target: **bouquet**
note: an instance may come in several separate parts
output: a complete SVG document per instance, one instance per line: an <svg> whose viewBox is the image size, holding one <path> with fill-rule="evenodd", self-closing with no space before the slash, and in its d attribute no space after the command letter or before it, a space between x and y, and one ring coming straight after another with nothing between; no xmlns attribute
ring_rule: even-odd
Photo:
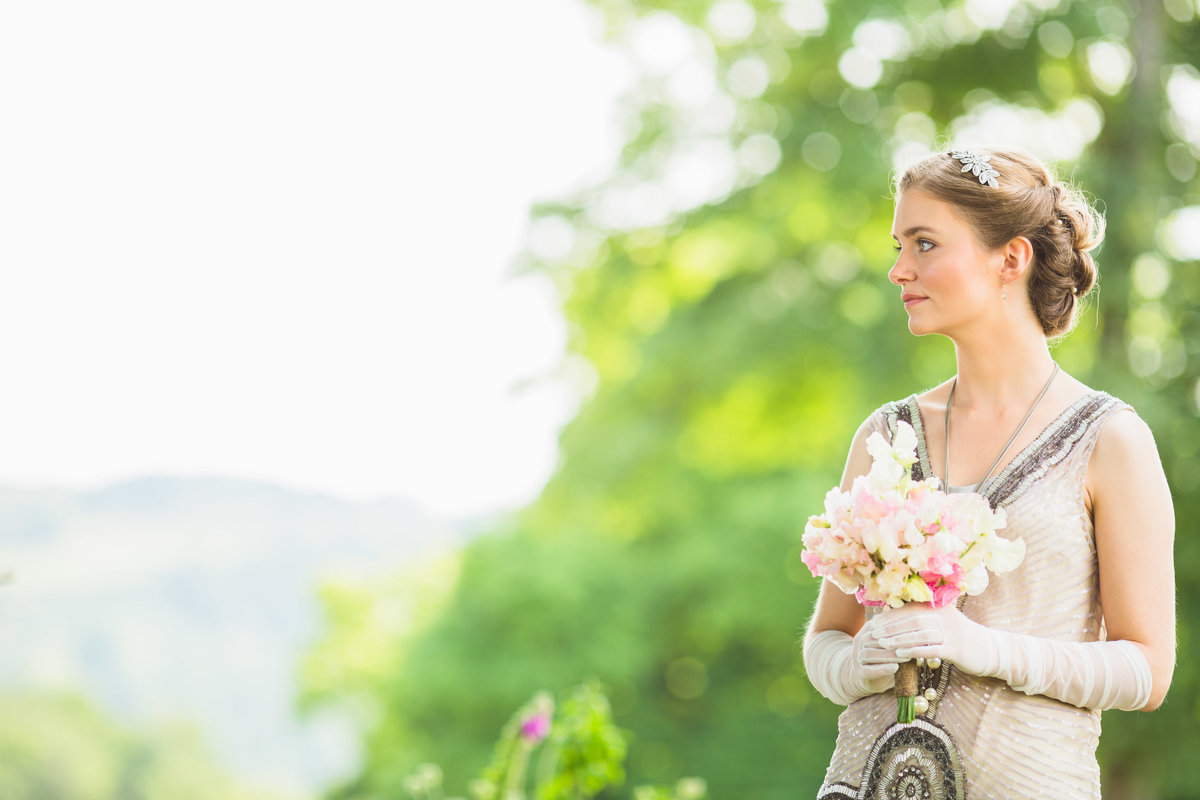
<svg viewBox="0 0 1200 800"><path fill-rule="evenodd" d="M988 569L998 574L1014 570L1025 556L1024 540L1006 540L995 533L1006 525L1003 509L993 510L987 500L977 493L943 493L935 476L922 481L912 481L911 468L916 461L916 436L912 427L901 420L891 444L877 431L866 442L873 461L869 474L857 477L848 493L834 487L825 496L825 513L809 517L803 537L802 559L814 576L826 579L864 605L898 607L909 602L923 602L939 608L957 600L960 595L978 595L988 586ZM927 702L917 702L917 664L910 660L897 671L898 722L913 722L918 704L927 708Z"/></svg>

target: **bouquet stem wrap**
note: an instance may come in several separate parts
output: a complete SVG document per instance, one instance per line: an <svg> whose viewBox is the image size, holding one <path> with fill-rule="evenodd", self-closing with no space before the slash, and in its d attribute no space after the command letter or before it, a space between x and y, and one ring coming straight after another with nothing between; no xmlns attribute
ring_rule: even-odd
<svg viewBox="0 0 1200 800"><path fill-rule="evenodd" d="M897 699L898 709L897 721L903 723L912 723L915 719L915 700L919 687L919 667L913 659L899 665L895 678L895 695Z"/></svg>

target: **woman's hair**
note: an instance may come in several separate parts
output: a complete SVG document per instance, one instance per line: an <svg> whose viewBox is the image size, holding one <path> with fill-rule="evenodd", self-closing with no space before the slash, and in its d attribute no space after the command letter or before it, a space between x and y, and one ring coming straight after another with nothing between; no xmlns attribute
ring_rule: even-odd
<svg viewBox="0 0 1200 800"><path fill-rule="evenodd" d="M1021 236L1032 242L1034 258L1027 287L1032 306L1047 338L1067 334L1075 324L1080 302L1097 280L1097 269L1090 252L1104 239L1104 218L1079 191L1060 182L1041 160L1013 149L976 149L972 152L989 159L997 187L982 182L963 160L950 154L959 150L931 155L907 168L896 180L896 196L907 189L917 189L952 205L986 248L997 248Z"/></svg>

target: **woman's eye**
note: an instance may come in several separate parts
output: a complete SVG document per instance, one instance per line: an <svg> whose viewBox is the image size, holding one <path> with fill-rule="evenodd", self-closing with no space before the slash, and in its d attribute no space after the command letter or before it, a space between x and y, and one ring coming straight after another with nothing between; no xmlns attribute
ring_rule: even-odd
<svg viewBox="0 0 1200 800"><path fill-rule="evenodd" d="M893 244L893 249L897 254L901 252L901 246L898 244Z"/></svg>
<svg viewBox="0 0 1200 800"><path fill-rule="evenodd" d="M932 242L923 239L918 241L918 248L920 252L928 252L934 246Z"/></svg>

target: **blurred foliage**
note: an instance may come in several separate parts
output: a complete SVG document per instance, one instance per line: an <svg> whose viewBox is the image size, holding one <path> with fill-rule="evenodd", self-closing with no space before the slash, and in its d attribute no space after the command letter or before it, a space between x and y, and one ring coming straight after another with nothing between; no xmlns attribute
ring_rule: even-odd
<svg viewBox="0 0 1200 800"><path fill-rule="evenodd" d="M531 796L541 800L589 800L611 786L619 786L625 779L624 763L627 747L625 735L613 723L610 704L601 687L592 681L574 688L556 718L553 699L542 691L515 713L502 731L491 762L480 778L470 782L469 791L474 800L523 800ZM425 763L404 780L404 788L413 800L440 800L443 796L443 772L437 764ZM683 778L672 787L642 786L635 788L635 797L650 800L700 800L706 792L706 783L700 778ZM537 772L531 776L528 769L536 750Z"/></svg>
<svg viewBox="0 0 1200 800"><path fill-rule="evenodd" d="M681 773L705 774L713 797L793 798L814 795L833 746L836 710L805 681L796 640L818 588L798 560L798 530L838 475L851 434L874 407L950 377L954 352L942 338L914 339L885 274L891 262L889 172L949 140L1016 142L1054 161L1107 208L1110 234L1100 254L1102 282L1078 328L1053 351L1067 371L1134 404L1157 432L1179 519L1177 567L1181 617L1179 667L1168 703L1156 714L1107 713L1101 753L1107 797L1192 797L1199 782L1200 678L1200 542L1188 532L1200 513L1197 411L1200 341L1198 248L1180 230L1197 199L1200 114L1196 8L1191 0L940 2L593 0L613 41L628 49L641 74L625 106L627 142L618 169L606 183L536 210L524 270L551 276L562 295L571 349L562 373L586 384L583 406L562 435L560 465L538 501L466 549L436 611L402 631L330 608L330 640L364 647L322 651L323 670L309 670L308 702L365 703L367 763L334 797L395 797L404 770L436 757L455 774L472 774L488 759L490 724L540 686L558 690L590 673L611 686L614 714L633 737L628 769L634 783L665 784ZM348 590L363 610L415 595L402 587Z"/></svg>
<svg viewBox="0 0 1200 800"><path fill-rule="evenodd" d="M551 755L546 762L547 768L541 776L536 796L542 800L589 800L611 786L619 786L625 779L624 762L627 750L626 739L612 721L610 704L598 685L585 684L576 689L563 705L562 713L551 729L546 749ZM528 736L529 730L527 725L524 731Z"/></svg>
<svg viewBox="0 0 1200 800"><path fill-rule="evenodd" d="M169 727L149 732L135 732L121 728L79 697L26 692L0 694L0 762L0 797L11 800L265 800L267 795L255 793L235 785L220 769L198 734L188 727Z"/></svg>

